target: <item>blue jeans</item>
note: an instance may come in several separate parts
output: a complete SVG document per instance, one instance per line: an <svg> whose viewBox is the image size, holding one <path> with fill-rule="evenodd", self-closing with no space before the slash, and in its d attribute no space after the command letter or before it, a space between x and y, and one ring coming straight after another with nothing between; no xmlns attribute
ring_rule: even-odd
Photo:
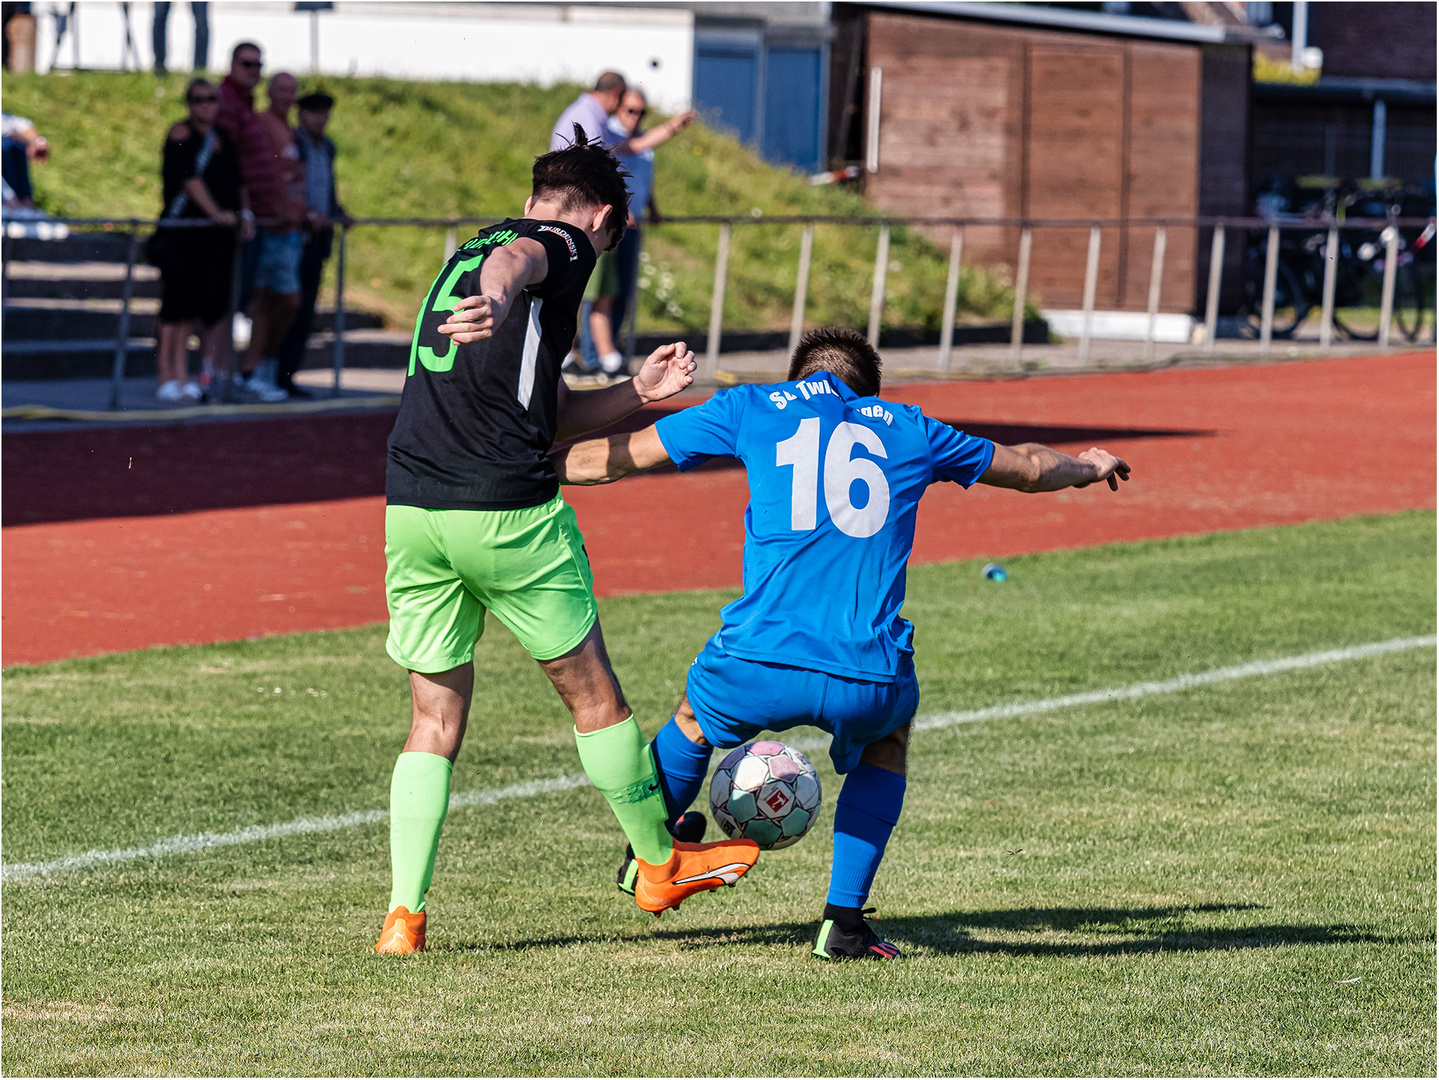
<svg viewBox="0 0 1439 1080"><path fill-rule="evenodd" d="M621 342L627 313L634 302L642 240L642 230L638 226L626 231L616 249L616 257L619 282L619 291L614 302L612 313L616 342Z"/></svg>
<svg viewBox="0 0 1439 1080"><path fill-rule="evenodd" d="M16 198L22 200L33 199L33 191L30 180L27 155L24 142L6 135L3 139L3 164L0 164L0 171L6 184L13 190Z"/></svg>
<svg viewBox="0 0 1439 1080"><path fill-rule="evenodd" d="M254 286L255 290L268 289L275 294L292 294L301 292L300 264L302 260L305 241L304 233L295 230L283 233L261 233L257 238L260 242L259 256L255 271Z"/></svg>

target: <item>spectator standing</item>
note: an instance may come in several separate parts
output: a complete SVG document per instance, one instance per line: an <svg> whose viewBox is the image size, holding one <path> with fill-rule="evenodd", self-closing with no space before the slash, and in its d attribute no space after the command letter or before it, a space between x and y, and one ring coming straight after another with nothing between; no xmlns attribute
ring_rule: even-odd
<svg viewBox="0 0 1439 1080"><path fill-rule="evenodd" d="M167 74L168 49L167 44L167 30L171 4L168 0L157 0L154 4L152 26L152 39L154 72L158 77ZM192 0L190 7L194 22L194 37L192 70L199 72L208 69L209 39L208 3L201 0Z"/></svg>
<svg viewBox="0 0 1439 1080"><path fill-rule="evenodd" d="M690 125L698 114L692 110L678 115L648 134L641 126L648 110L647 97L641 89L628 87L616 114L608 120L612 132L623 140L616 144L617 157L628 176L626 182L630 197L630 213L627 230L615 251L618 290L610 313L613 336L618 336L634 298L642 240L642 222L647 214L650 224L659 224L662 218L654 197L655 158L653 149Z"/></svg>
<svg viewBox="0 0 1439 1080"><path fill-rule="evenodd" d="M193 328L200 331L205 378L222 369L221 358L226 341L234 259L235 229L244 206L239 156L233 141L217 129L215 121L220 105L220 90L206 79L192 79L185 94L189 115L170 129L163 150L163 217L186 219L209 218L218 228L164 229L160 259L162 290L157 353L158 399L164 401L200 400L203 387L187 375L188 340Z"/></svg>
<svg viewBox="0 0 1439 1080"><path fill-rule="evenodd" d="M593 90L582 93L561 115L552 129L551 150L563 149L573 141L575 124L579 125L589 140L601 142L623 162L625 155L638 155L666 141L691 123L698 114L692 110L678 115L652 132L637 136L612 125L610 120L618 111L628 89L624 77L615 71L606 71L599 76ZM615 344L612 310L620 285L614 251L607 251L600 254L584 295L580 317L579 364L573 355L566 363L586 372L600 370L609 375L620 375L625 362Z"/></svg>
<svg viewBox="0 0 1439 1080"><path fill-rule="evenodd" d="M574 138L574 129L577 124L590 141L610 146L616 139L608 124L610 117L617 111L626 89L626 82L623 76L613 71L605 71L598 78L593 90L582 93L561 113L552 130L550 148L552 152L569 146ZM602 252L599 257L581 303L578 326L578 351L566 359L565 364L587 373L600 369L599 353L591 331L593 306L605 285L614 279L611 252Z"/></svg>
<svg viewBox="0 0 1439 1080"><path fill-rule="evenodd" d="M254 107L254 91L261 79L262 57L260 47L252 42L241 42L233 48L230 72L222 82L220 111L216 121L217 127L235 143L239 153L243 181L254 216L268 219L277 213L281 189L271 140ZM248 242L242 258L241 309L248 308L252 299L254 278L261 246L259 234Z"/></svg>
<svg viewBox="0 0 1439 1080"><path fill-rule="evenodd" d="M618 109L626 88L626 82L623 76L613 71L606 71L600 75L593 90L582 93L558 118L552 130L550 150L554 151L570 146L574 138L574 125L578 124L590 141L600 141L607 146L619 141L608 128L608 120Z"/></svg>
<svg viewBox="0 0 1439 1080"><path fill-rule="evenodd" d="M639 123L647 111L646 98L640 90L627 88L615 117L608 119L606 143L628 173L633 166L639 173L626 176L631 208L622 247L628 239L629 252L623 257L620 248L602 253L584 295L591 302L587 324L590 347L582 341L582 353L591 365L597 361L601 371L608 376L624 375L625 362L616 342L623 315L620 300L625 291L624 266L627 257L633 269L638 260L638 214L651 203L655 148L689 126L698 114L692 110L678 114L649 132L639 131Z"/></svg>
<svg viewBox="0 0 1439 1080"><path fill-rule="evenodd" d="M284 401L290 395L276 384L279 350L300 306L300 268L305 238L300 226L306 219L305 174L289 119L299 91L295 76L281 71L270 78L268 109L256 116L267 137L280 187L271 216L276 220L265 226L259 237L259 249L254 281L254 296L250 308L252 331L243 366L245 377L244 389L266 402Z"/></svg>
<svg viewBox="0 0 1439 1080"><path fill-rule="evenodd" d="M299 99L296 144L304 170L307 209L306 224L307 237L300 264L300 302L298 312L280 348L276 385L291 396L304 396L304 392L295 386L292 376L302 367L325 263L332 253L335 223L348 223L349 217L337 199L334 169L336 147L325 133L334 103L332 95L315 91Z"/></svg>
<svg viewBox="0 0 1439 1080"><path fill-rule="evenodd" d="M221 83L221 104L215 125L235 143L240 157L243 183L248 192L253 212L260 217L270 216L274 212L279 196L279 180L268 136L254 109L254 91L261 79L262 61L259 45L243 42L234 47L230 72Z"/></svg>
<svg viewBox="0 0 1439 1080"><path fill-rule="evenodd" d="M0 174L3 178L3 204L6 211L36 211L28 164L32 161L44 164L49 158L50 146L47 139L39 134L33 123L27 118L3 112L0 116L0 134L3 138L3 157L0 161Z"/></svg>

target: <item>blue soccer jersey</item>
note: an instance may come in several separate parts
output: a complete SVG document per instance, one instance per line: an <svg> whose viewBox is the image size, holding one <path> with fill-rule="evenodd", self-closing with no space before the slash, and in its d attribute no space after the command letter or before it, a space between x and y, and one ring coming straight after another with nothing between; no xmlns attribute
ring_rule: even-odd
<svg viewBox="0 0 1439 1080"><path fill-rule="evenodd" d="M968 488L990 465L994 445L925 416L918 407L858 396L842 381L826 371L796 382L736 387L658 421L656 430L668 454L683 472L713 456L733 456L744 462L750 490L743 563L744 595L724 608L716 642L731 655L760 662L784 664L860 680L892 682L912 647L912 625L900 617L919 501L930 483L952 480Z"/></svg>

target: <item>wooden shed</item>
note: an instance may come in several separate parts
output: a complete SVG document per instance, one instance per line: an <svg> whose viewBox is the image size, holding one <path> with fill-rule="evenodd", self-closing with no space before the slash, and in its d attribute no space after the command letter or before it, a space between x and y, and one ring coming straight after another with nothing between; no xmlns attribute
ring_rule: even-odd
<svg viewBox="0 0 1439 1080"><path fill-rule="evenodd" d="M864 160L866 200L875 207L903 215L1089 219L1246 214L1251 47L1226 27L1016 4L939 3L837 5L831 145ZM1154 228L1133 226L1103 231L1096 307L1114 310L1143 310L1148 296ZM1030 290L1045 307L1072 308L1082 303L1088 229L1035 231ZM1165 312L1202 309L1211 234L1169 229L1161 302ZM965 260L993 264L1014 263L1018 229L968 229ZM1232 242L1226 262L1227 294L1237 288L1242 245Z"/></svg>

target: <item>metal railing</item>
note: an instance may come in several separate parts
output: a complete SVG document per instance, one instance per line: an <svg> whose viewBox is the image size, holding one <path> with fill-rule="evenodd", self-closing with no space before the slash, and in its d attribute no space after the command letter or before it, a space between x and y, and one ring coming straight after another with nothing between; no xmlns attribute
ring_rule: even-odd
<svg viewBox="0 0 1439 1080"><path fill-rule="evenodd" d="M966 228L1018 229L1008 361L1013 372L1022 372L1024 313L1028 298L1035 230L1088 230L1078 355L1082 364L1090 356L1103 230L1154 228L1146 311L1145 360L1153 358L1170 229L1213 229L1204 312L1204 351L1214 352L1228 233L1262 231L1266 236L1259 334L1262 354L1272 351L1281 230L1326 234L1319 348L1328 352L1333 342L1335 293L1341 230L1372 232L1385 246L1378 342L1382 348L1390 344L1393 320L1399 229L1433 229L1434 218L1275 219L1254 217L1160 217L1113 219L1061 219L879 216L763 215L681 215L663 219L666 226L718 226L718 235L706 348L698 375L712 379L718 367L733 229L752 225L802 227L790 329L790 349L797 344L804 326L816 225L866 226L878 231L868 318L868 339L877 347L886 295L891 230L896 226L951 230L939 345L939 371L951 371L958 295ZM361 228L418 227L444 229L444 257L455 251L460 227L496 224L501 217L477 216L445 218L357 218L335 226L336 299L332 357L332 396L338 396L345 362L347 246L350 230ZM134 272L146 230L158 228L217 228L203 219L75 218L51 219L52 223L128 234L126 271L112 372L111 408L118 408L128 352ZM237 227L230 312L238 308L243 253ZM239 369L232 339L227 368L232 377ZM227 398L232 392L232 378L223 381Z"/></svg>

